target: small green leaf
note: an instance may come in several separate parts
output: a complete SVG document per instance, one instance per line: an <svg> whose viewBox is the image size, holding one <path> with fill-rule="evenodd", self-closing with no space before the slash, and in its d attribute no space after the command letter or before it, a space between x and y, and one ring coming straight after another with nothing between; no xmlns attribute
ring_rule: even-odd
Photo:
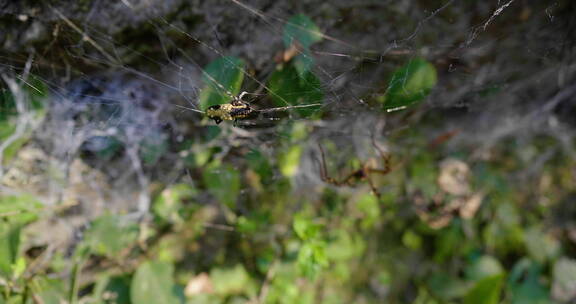
<svg viewBox="0 0 576 304"><path fill-rule="evenodd" d="M223 203L230 208L235 208L238 195L240 193L241 183L239 171L230 165L223 165L219 167L208 168L204 171L203 180L211 194L218 198Z"/></svg>
<svg viewBox="0 0 576 304"><path fill-rule="evenodd" d="M246 269L240 263L232 268L219 268L213 269L210 273L210 277L214 285L214 291L218 294L222 295L245 294L249 295L254 293L254 285Z"/></svg>
<svg viewBox="0 0 576 304"><path fill-rule="evenodd" d="M319 224L315 223L309 218L301 214L298 214L294 216L293 224L293 228L299 238L305 241L315 239L318 235L321 227Z"/></svg>
<svg viewBox="0 0 576 304"><path fill-rule="evenodd" d="M301 14L297 14L289 19L287 23L284 27L283 39L285 47L290 48L294 41L298 42L303 48L307 49L314 43L322 40L323 36L320 30L316 25L310 18L305 15Z"/></svg>
<svg viewBox="0 0 576 304"><path fill-rule="evenodd" d="M559 242L555 238L550 235L545 233L541 228L537 227L531 227L525 231L524 236L524 241L531 257L537 261L543 263L548 260L556 257L560 252L560 246Z"/></svg>
<svg viewBox="0 0 576 304"><path fill-rule="evenodd" d="M408 106L423 100L430 92L437 82L437 75L436 68L430 63L424 59L420 58L415 58L394 72L390 81L386 96L384 103L384 109L390 110Z"/></svg>
<svg viewBox="0 0 576 304"><path fill-rule="evenodd" d="M173 279L174 268L172 264L152 261L148 261L138 267L131 282L130 293L131 302L141 304L152 304L161 303L166 304L181 303L181 300L177 292Z"/></svg>
<svg viewBox="0 0 576 304"><path fill-rule="evenodd" d="M486 277L477 282L467 293L464 298L463 304L495 304L499 303L500 295L504 279L504 274L497 275Z"/></svg>
<svg viewBox="0 0 576 304"><path fill-rule="evenodd" d="M289 64L278 67L270 77L268 84L270 95L276 106L280 107L294 105L302 105L322 102L323 96L320 80L310 71L301 76L293 65ZM309 108L302 108L291 110L298 113L302 116L309 116L314 113L318 112L318 107L311 107Z"/></svg>
<svg viewBox="0 0 576 304"><path fill-rule="evenodd" d="M34 295L40 299L38 302L48 304L56 304L67 303L65 298L66 292L66 284L64 280L60 279L52 279L45 276L36 276L31 284L32 290Z"/></svg>
<svg viewBox="0 0 576 304"><path fill-rule="evenodd" d="M173 224L180 223L184 221L180 213L183 202L192 198L196 195L196 191L194 187L188 184L177 184L163 190L162 192L154 202L153 207L154 212L162 221Z"/></svg>
<svg viewBox="0 0 576 304"><path fill-rule="evenodd" d="M470 266L466 269L467 279L475 281L480 280L486 277L502 274L504 270L501 264L497 259L493 257L488 255L484 255L479 257L474 260Z"/></svg>
<svg viewBox="0 0 576 304"><path fill-rule="evenodd" d="M14 271L14 265L18 257L19 246L20 242L20 238L21 226L16 224L11 224L0 220L0 276L1 276L7 279L11 278Z"/></svg>
<svg viewBox="0 0 576 304"><path fill-rule="evenodd" d="M111 257L115 257L123 250L129 247L136 242L138 235L138 225L135 223L127 222L118 216L102 216L93 221L91 227L86 231L85 238L85 244L91 248L94 253Z"/></svg>
<svg viewBox="0 0 576 304"><path fill-rule="evenodd" d="M299 145L293 145L286 151L280 155L278 160L281 173L286 177L290 177L294 176L297 172L300 164L300 160L302 152L302 147Z"/></svg>
<svg viewBox="0 0 576 304"><path fill-rule="evenodd" d="M201 92L199 104L202 110L206 110L209 106L226 103L230 101L232 97L228 95L231 94L235 96L239 94L244 77L243 68L244 70L244 61L236 57L230 56L225 56L211 62L206 68L203 74L203 80L206 85Z"/></svg>

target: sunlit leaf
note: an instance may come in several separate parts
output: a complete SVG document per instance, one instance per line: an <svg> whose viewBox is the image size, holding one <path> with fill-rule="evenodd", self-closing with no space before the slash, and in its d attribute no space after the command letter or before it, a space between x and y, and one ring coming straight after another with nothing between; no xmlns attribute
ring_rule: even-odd
<svg viewBox="0 0 576 304"><path fill-rule="evenodd" d="M294 176L297 172L300 164L300 160L302 152L302 147L298 145L292 145L288 150L283 152L279 157L278 161L279 163L280 171L284 176L289 177Z"/></svg>
<svg viewBox="0 0 576 304"><path fill-rule="evenodd" d="M251 294L255 292L253 283L246 269L240 264L239 264L231 268L216 268L211 271L210 274L215 292L220 295L243 294Z"/></svg>
<svg viewBox="0 0 576 304"><path fill-rule="evenodd" d="M467 278L471 280L477 281L486 277L502 274L504 270L500 262L495 258L486 254L475 259L471 264L466 270Z"/></svg>
<svg viewBox="0 0 576 304"><path fill-rule="evenodd" d="M298 43L304 48L308 48L314 43L322 40L323 35L320 30L316 25L310 18L305 15L301 14L297 14L289 19L284 28L283 39L285 47L288 48L296 41Z"/></svg>
<svg viewBox="0 0 576 304"><path fill-rule="evenodd" d="M477 282L467 294L465 295L463 303L466 304L495 304L499 303L500 295L504 279L504 274L497 275L486 277Z"/></svg>
<svg viewBox="0 0 576 304"><path fill-rule="evenodd" d="M436 68L430 63L424 59L420 58L415 58L410 61L404 66L394 72L390 81L384 104L384 108L389 110L406 107L422 100L428 95L437 82L437 75Z"/></svg>
<svg viewBox="0 0 576 304"><path fill-rule="evenodd" d="M18 258L18 254L20 242L20 235L21 229L20 225L15 224L11 224L0 220L0 276L7 279L11 277L15 268L13 266Z"/></svg>
<svg viewBox="0 0 576 304"><path fill-rule="evenodd" d="M178 290L173 280L173 276L174 268L172 264L152 261L148 261L138 267L131 282L130 291L131 303L148 304L152 304L161 303L165 304L182 303L181 299L181 295L178 294Z"/></svg>
<svg viewBox="0 0 576 304"><path fill-rule="evenodd" d="M232 97L228 95L230 94L234 96L239 95L244 77L244 60L231 56L224 56L213 61L206 67L203 76L203 80L206 86L202 89L199 101L200 107L203 111L210 106L229 102Z"/></svg>

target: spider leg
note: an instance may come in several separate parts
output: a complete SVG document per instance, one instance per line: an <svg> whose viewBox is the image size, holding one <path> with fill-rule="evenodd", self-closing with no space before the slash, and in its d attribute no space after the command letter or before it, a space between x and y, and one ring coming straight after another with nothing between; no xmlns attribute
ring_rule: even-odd
<svg viewBox="0 0 576 304"><path fill-rule="evenodd" d="M321 156L320 169L320 176L321 178L324 182L332 184L336 186L340 186L346 183L343 180L340 181L328 176L326 163L324 150L320 144L318 144Z"/></svg>
<svg viewBox="0 0 576 304"><path fill-rule="evenodd" d="M377 172L383 174L383 175L388 173L391 171L390 158L391 158L389 154L389 153L383 151L376 143L374 133L371 135L372 144L376 150L377 150L384 162L384 168L382 169L370 169L371 172Z"/></svg>
<svg viewBox="0 0 576 304"><path fill-rule="evenodd" d="M380 198L381 194L380 193L377 189L369 175L366 178L371 189L373 194L377 197L375 198Z"/></svg>
<svg viewBox="0 0 576 304"><path fill-rule="evenodd" d="M237 99L240 100L242 100L245 95L249 93L245 91L244 91L239 94L241 95L238 95Z"/></svg>

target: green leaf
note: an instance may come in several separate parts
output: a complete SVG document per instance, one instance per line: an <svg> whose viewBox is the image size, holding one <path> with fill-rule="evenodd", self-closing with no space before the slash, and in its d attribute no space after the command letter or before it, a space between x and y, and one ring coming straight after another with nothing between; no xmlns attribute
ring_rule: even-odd
<svg viewBox="0 0 576 304"><path fill-rule="evenodd" d="M384 103L384 109L390 110L408 106L423 100L430 92L437 82L437 75L436 68L430 63L424 59L420 58L415 58L394 72L390 81Z"/></svg>
<svg viewBox="0 0 576 304"><path fill-rule="evenodd" d="M85 245L89 246L94 253L111 257L116 257L123 250L128 248L136 242L138 235L138 226L136 223L128 222L119 216L102 216L96 219L95 219L90 228L86 231L85 238Z"/></svg>
<svg viewBox="0 0 576 304"><path fill-rule="evenodd" d="M310 18L305 15L301 14L297 14L289 19L285 26L284 25L283 39L285 47L290 48L294 41L300 44L303 48L307 49L314 43L322 40L323 36L320 30Z"/></svg>
<svg viewBox="0 0 576 304"><path fill-rule="evenodd" d="M230 208L235 208L238 195L239 195L241 186L240 174L238 170L231 166L226 164L219 167L208 168L204 171L203 180L211 194L218 198L223 203Z"/></svg>
<svg viewBox="0 0 576 304"><path fill-rule="evenodd" d="M29 194L24 194L20 195L0 196L0 219L6 219L8 222L13 223L25 224L37 219L39 213L43 207L42 203L35 197Z"/></svg>
<svg viewBox="0 0 576 304"><path fill-rule="evenodd" d="M286 151L285 151L279 156L278 160L280 172L286 177L290 177L294 176L297 172L300 164L300 160L302 152L302 147L299 145L293 145Z"/></svg>
<svg viewBox="0 0 576 304"><path fill-rule="evenodd" d="M7 279L11 278L14 270L14 265L18 257L20 238L21 226L16 224L11 224L7 222L0 220L0 276L1 276Z"/></svg>
<svg viewBox="0 0 576 304"><path fill-rule="evenodd" d="M550 235L545 233L540 227L531 227L525 231L524 236L524 241L531 257L537 261L542 263L548 260L556 257L560 252L560 246L559 242L555 238Z"/></svg>
<svg viewBox="0 0 576 304"><path fill-rule="evenodd" d="M103 303L126 304L130 304L130 284L131 282L129 276L105 276L96 283L95 289L93 294L96 297L103 300Z"/></svg>
<svg viewBox="0 0 576 304"><path fill-rule="evenodd" d="M200 94L199 103L202 110L206 110L209 106L226 103L230 101L232 97L229 94L236 96L240 93L240 91L244 77L243 68L244 70L244 61L236 57L229 56L225 56L211 62L205 69L203 76L203 80L206 85L202 90Z"/></svg>
<svg viewBox="0 0 576 304"><path fill-rule="evenodd" d="M131 302L141 304L152 304L161 303L165 304L180 303L182 302L179 295L178 296L176 285L174 284L173 277L174 268L172 264L152 261L148 261L138 267L131 282L130 293Z"/></svg>
<svg viewBox="0 0 576 304"><path fill-rule="evenodd" d="M308 241L303 243L298 253L297 262L300 272L304 275L309 278L315 278L318 273L324 268L328 266L328 259L326 253L326 244L322 241Z"/></svg>
<svg viewBox="0 0 576 304"><path fill-rule="evenodd" d="M467 278L474 281L480 280L486 277L502 274L504 270L501 264L497 259L493 257L488 255L484 255L477 258L473 262L466 270Z"/></svg>
<svg viewBox="0 0 576 304"><path fill-rule="evenodd" d="M315 223L309 218L301 214L295 214L293 222L293 228L299 238L305 241L315 239L319 234L321 227L319 224Z"/></svg>
<svg viewBox="0 0 576 304"><path fill-rule="evenodd" d="M255 292L253 283L247 271L241 264L238 264L232 268L215 268L210 273L210 277L214 285L214 291L218 294L222 295L245 294L251 295Z"/></svg>
<svg viewBox="0 0 576 304"><path fill-rule="evenodd" d="M48 304L56 304L67 303L65 298L66 292L65 281L61 279L50 279L45 276L39 276L34 279L32 284L32 288L34 295L40 299L41 303Z"/></svg>
<svg viewBox="0 0 576 304"><path fill-rule="evenodd" d="M504 279L504 274L500 274L498 275L490 276L480 280L467 293L464 298L463 304L495 304L499 303L500 295Z"/></svg>
<svg viewBox="0 0 576 304"><path fill-rule="evenodd" d="M260 151L256 149L252 149L251 151L247 153L245 157L248 163L249 167L253 169L260 177L262 181L266 184L271 183L273 174L272 167L268 160Z"/></svg>
<svg viewBox="0 0 576 304"><path fill-rule="evenodd" d="M547 304L552 303L550 299L548 290L540 281L541 270L539 266L526 258L524 258L515 264L509 276L510 288L512 299L511 304Z"/></svg>
<svg viewBox="0 0 576 304"><path fill-rule="evenodd" d="M153 211L158 218L165 222L174 224L181 223L185 220L180 213L183 203L184 202L193 198L197 192L194 187L188 184L177 184L165 189L164 189L154 202L152 207Z"/></svg>
<svg viewBox="0 0 576 304"><path fill-rule="evenodd" d="M286 64L278 67L270 77L268 84L270 95L276 106L302 105L322 102L323 96L320 80L310 71L300 75L295 67L290 64ZM302 116L309 116L319 111L317 107L312 107L308 108L301 108L290 110L298 113Z"/></svg>

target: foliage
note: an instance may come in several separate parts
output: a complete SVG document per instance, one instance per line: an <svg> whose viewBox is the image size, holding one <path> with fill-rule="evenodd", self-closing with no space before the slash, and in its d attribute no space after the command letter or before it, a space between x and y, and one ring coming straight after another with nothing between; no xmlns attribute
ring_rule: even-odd
<svg viewBox="0 0 576 304"><path fill-rule="evenodd" d="M199 104L201 109L205 110L210 106L229 102L233 96L237 96L240 92L244 76L244 61L239 58L231 56L224 56L213 61L207 66L203 72L203 80L206 86L204 88L201 92Z"/></svg>
<svg viewBox="0 0 576 304"><path fill-rule="evenodd" d="M506 141L498 143L487 160L465 158L476 150L463 146L451 150L431 147L427 127L438 122L431 118L420 126L389 137L395 143L391 174L360 179L356 186L335 186L321 181L316 162L317 132L323 125L291 119L273 129L279 139L267 145L249 145L237 138L252 136L229 127L201 126L176 144L161 134L144 139L138 147L145 171L176 169L187 173L164 180L152 178L147 191L151 197L150 214L104 214L89 219L89 223L77 229L78 236L67 245L35 244L27 232L33 225L73 214L74 208L59 210L64 201L51 205L31 194L0 194L0 303L367 303L463 303L467 304L571 302L576 298L576 262L573 258L572 217L567 226L557 225L559 197L569 197L575 189L570 182L574 160L560 153L535 176L518 182L525 151L532 148L537 156L544 151L537 143L528 142L521 150ZM324 94L319 77L315 73L311 47L325 37L310 18L297 14L284 25L284 45L287 49L297 44L299 53L289 61L277 64L267 80L269 102L279 107L323 102ZM394 71L379 109L391 110L415 105L426 98L437 84L437 69L424 58L414 58ZM202 109L227 102L241 91L245 72L244 60L227 55L213 61L205 67L200 103ZM470 191L459 196L442 185L442 159L459 159L471 173L463 179ZM327 138L327 157L334 167L354 167L373 162L344 150ZM13 108L0 116L0 138L4 139L14 132ZM115 153L123 153L112 135L104 138L109 144L98 157L113 164ZM318 118L314 109L295 109L299 117ZM345 142L357 151L370 151L374 146ZM382 195L371 193L369 183L373 183ZM472 209L473 197L480 197L479 205ZM163 155L170 154L170 164L162 163ZM346 166L334 162L340 156L345 159ZM2 105L11 103L6 96Z"/></svg>

